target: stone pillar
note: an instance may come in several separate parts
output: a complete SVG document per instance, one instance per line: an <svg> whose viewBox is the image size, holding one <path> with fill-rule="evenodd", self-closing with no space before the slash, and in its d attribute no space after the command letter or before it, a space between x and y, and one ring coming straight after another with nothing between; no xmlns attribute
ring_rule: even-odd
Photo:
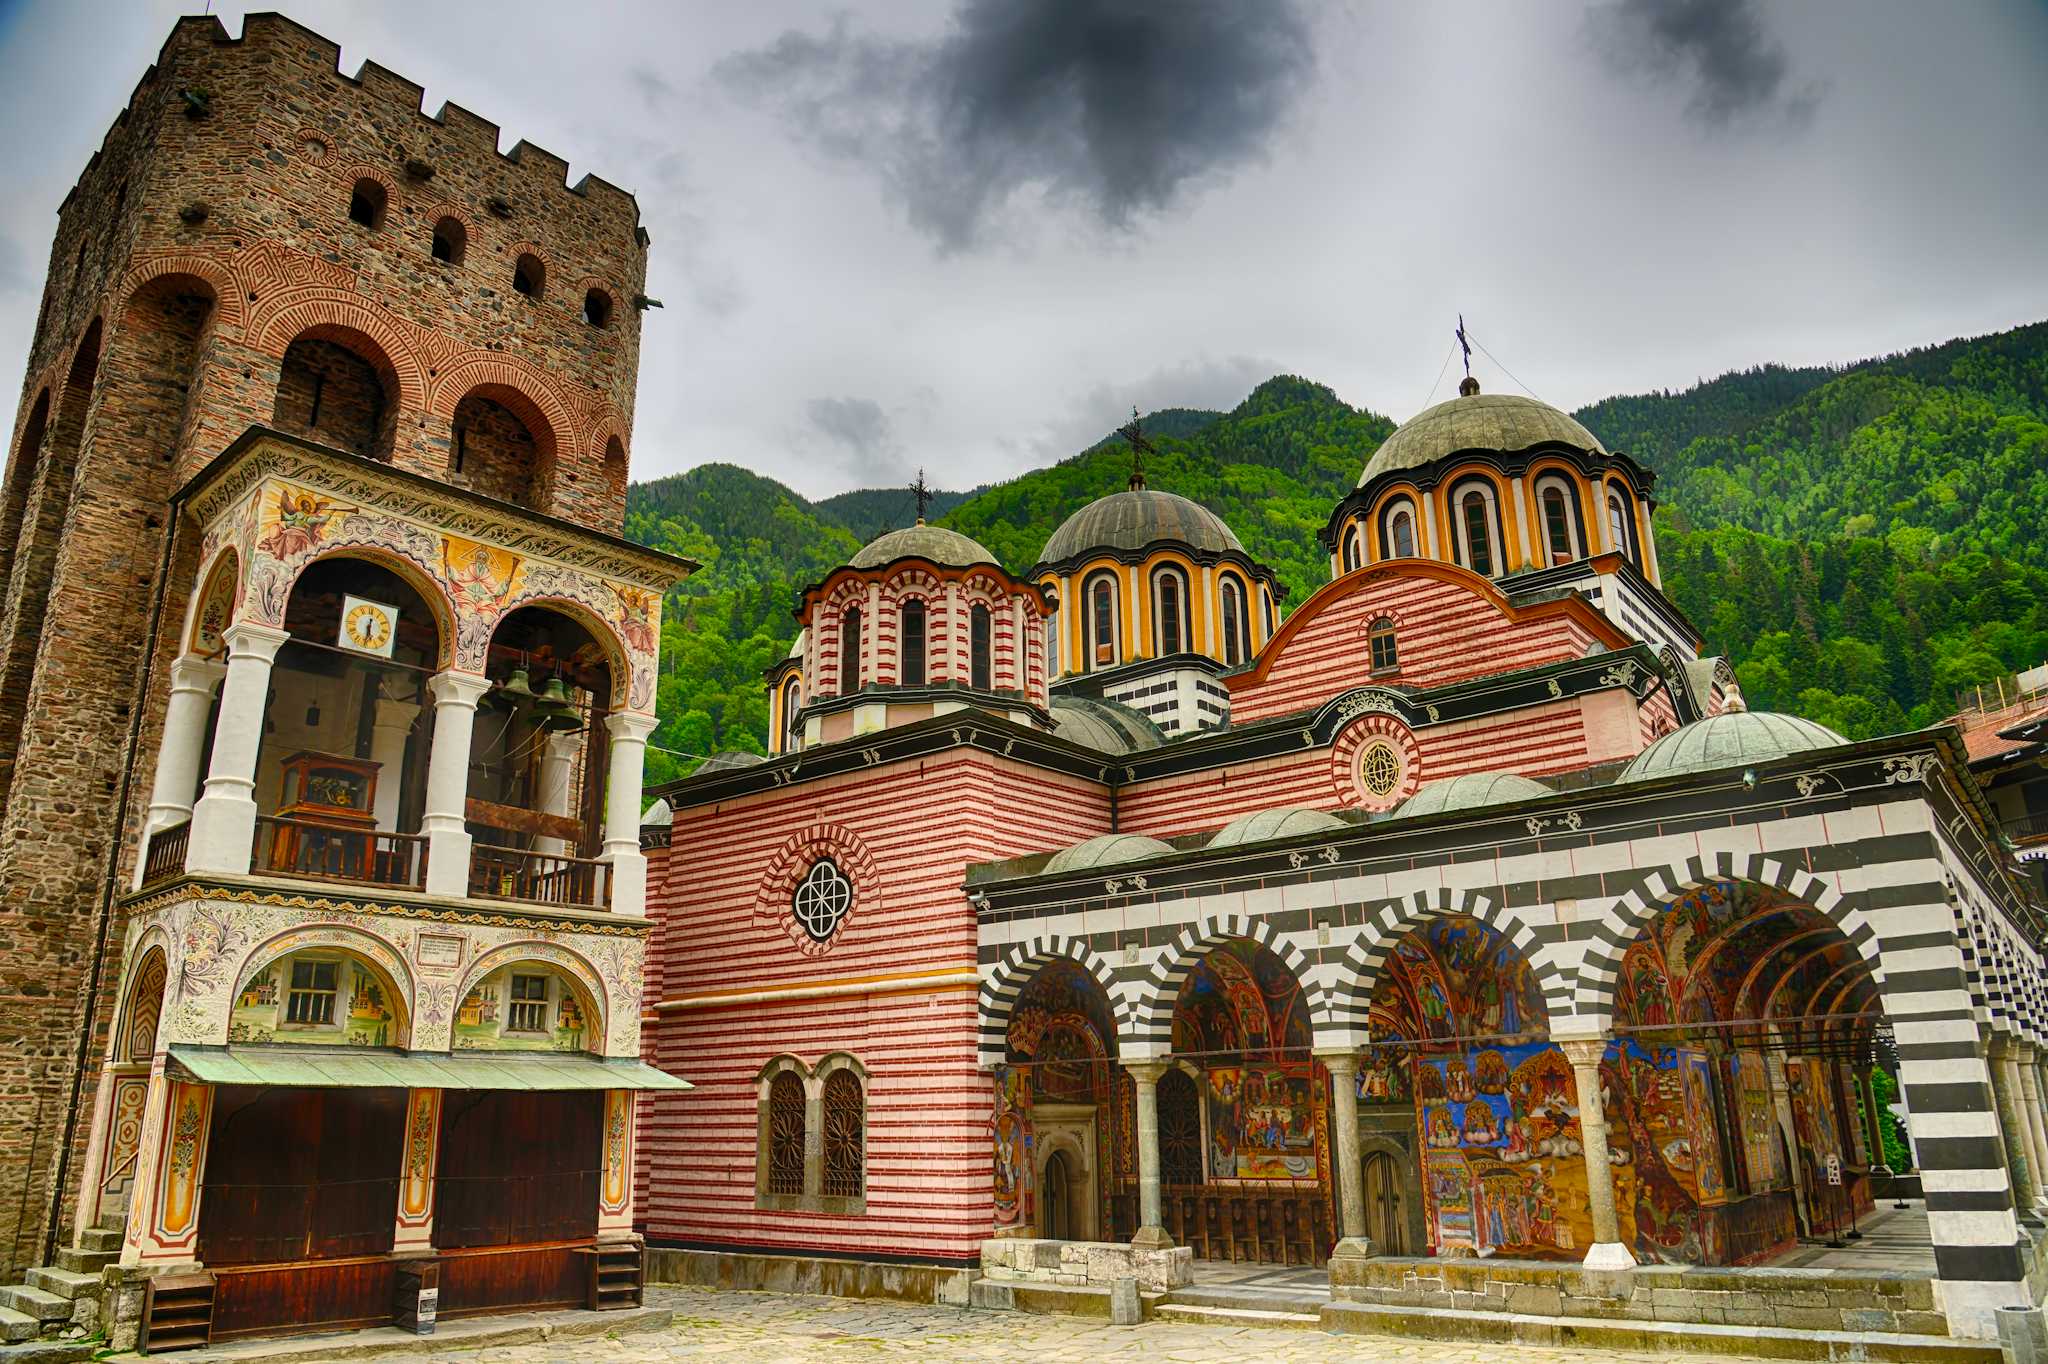
<svg viewBox="0 0 2048 1364"><path fill-rule="evenodd" d="M2019 1085L2018 1097L2022 1111L2022 1124L2027 1132L2033 1169L2036 1173L2036 1205L2048 1205L2048 1189L2042 1188L2041 1174L2048 1171L2048 1131L2044 1131L2040 1086L2035 1067L2036 1054L2033 1047L2018 1043L2013 1050Z"/></svg>
<svg viewBox="0 0 2048 1364"><path fill-rule="evenodd" d="M474 722L478 702L491 683L482 675L452 671L436 674L427 684L435 706L425 805L420 830L428 839L427 892L459 898L468 893L471 844L465 817Z"/></svg>
<svg viewBox="0 0 2048 1364"><path fill-rule="evenodd" d="M1316 1053L1330 1073L1332 1087L1333 1137L1333 1161L1338 1185L1341 1237L1333 1252L1333 1258L1366 1258L1372 1254L1366 1226L1361 1151L1359 1145L1356 1078L1359 1060L1355 1052L1349 1051Z"/></svg>
<svg viewBox="0 0 2048 1364"><path fill-rule="evenodd" d="M1990 1048L1989 1068L1995 1107L2016 1209L2020 1216L2033 1218L2037 1199L2037 1188L2021 1106L2018 1067L2009 1038L2001 1035L1993 1038Z"/></svg>
<svg viewBox="0 0 2048 1364"><path fill-rule="evenodd" d="M612 911L621 915L644 916L646 912L646 860L640 849L639 835L646 740L657 724L655 716L617 711L606 718L606 727L610 736L604 837L601 859L610 864Z"/></svg>
<svg viewBox="0 0 2048 1364"><path fill-rule="evenodd" d="M1572 1068L1576 1087L1594 1242L1583 1262L1589 1268L1603 1270L1631 1270L1637 1262L1627 1246L1621 1242L1615 1201L1599 1066L1608 1045L1606 1036L1559 1040L1558 1044Z"/></svg>
<svg viewBox="0 0 2048 1364"><path fill-rule="evenodd" d="M204 793L193 810L186 866L189 870L247 875L251 865L257 806L254 794L256 772L275 654L290 637L287 631L253 621L240 621L222 632L229 648L220 709Z"/></svg>
<svg viewBox="0 0 2048 1364"><path fill-rule="evenodd" d="M1872 1173L1880 1175L1894 1174L1886 1158L1883 1142L1883 1126L1875 1094L1873 1077L1876 1061L1874 1056L1860 1068L1860 1091L1868 1128L1867 1138L1872 1154Z"/></svg>
<svg viewBox="0 0 2048 1364"><path fill-rule="evenodd" d="M550 733L543 742L538 774L537 792L539 812L560 817L570 816L572 795L570 783L575 758L584 741L581 733ZM571 851L562 839L538 836L534 841L534 851L555 856L565 855Z"/></svg>
<svg viewBox="0 0 2048 1364"><path fill-rule="evenodd" d="M398 815L404 786L404 762L408 740L421 708L416 701L392 699L381 695L376 702L370 756L379 765L373 811L376 829L383 832L397 832Z"/></svg>
<svg viewBox="0 0 2048 1364"><path fill-rule="evenodd" d="M1805 1224L1808 1234L1812 1234L1814 1225L1797 1139L1797 1128L1793 1118L1785 1067L1785 1055L1780 1051L1773 1049L1765 1052L1766 1073L1779 1134L1783 1139L1791 1188L1794 1195L1797 1219Z"/></svg>
<svg viewBox="0 0 2048 1364"><path fill-rule="evenodd" d="M1163 1227L1157 1086L1169 1064L1162 1060L1124 1061L1124 1068L1133 1077L1135 1092L1135 1117L1139 1178L1139 1227L1133 1239L1133 1245L1146 1248L1170 1248L1173 1243Z"/></svg>

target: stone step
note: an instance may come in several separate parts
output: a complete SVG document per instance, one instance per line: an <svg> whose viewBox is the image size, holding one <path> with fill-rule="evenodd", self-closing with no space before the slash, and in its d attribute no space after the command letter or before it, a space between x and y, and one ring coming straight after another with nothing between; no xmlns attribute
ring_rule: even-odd
<svg viewBox="0 0 2048 1364"><path fill-rule="evenodd" d="M1332 1299L1327 1290L1239 1285L1194 1285L1172 1290L1166 1300L1174 1305L1285 1313L1314 1316Z"/></svg>
<svg viewBox="0 0 2048 1364"><path fill-rule="evenodd" d="M7 1307L0 1307L0 1339L10 1343L31 1340L39 1334L42 1322L30 1315Z"/></svg>
<svg viewBox="0 0 2048 1364"><path fill-rule="evenodd" d="M66 1247L58 1250L56 1259L57 1267L73 1273L92 1275L96 1280L103 1268L119 1259L118 1251L83 1250Z"/></svg>
<svg viewBox="0 0 2048 1364"><path fill-rule="evenodd" d="M2001 1364L1998 1342L1901 1333L1861 1333L1769 1327L1544 1316L1515 1313L1374 1305L1339 1301L1322 1308L1320 1321L1328 1332L1402 1336L1445 1341L1509 1343L1580 1349L1624 1350L1666 1356L1699 1354L1747 1358L1867 1362L1876 1364Z"/></svg>
<svg viewBox="0 0 2048 1364"><path fill-rule="evenodd" d="M80 1234L80 1247L87 1250L119 1252L122 1242L123 1230L104 1227L85 1228Z"/></svg>
<svg viewBox="0 0 2048 1364"><path fill-rule="evenodd" d="M31 1316L42 1322L68 1321L73 1309L70 1301L43 1290L25 1285L0 1286L0 1305Z"/></svg>
<svg viewBox="0 0 2048 1364"><path fill-rule="evenodd" d="M1163 1303L1155 1309L1156 1319L1163 1321L1222 1326L1317 1330L1323 1329L1320 1316L1314 1313L1221 1307L1174 1303Z"/></svg>
<svg viewBox="0 0 2048 1364"><path fill-rule="evenodd" d="M76 1301L82 1294L97 1293L100 1283L98 1274L77 1273L54 1267L41 1267L28 1270L27 1279L29 1286L52 1294L68 1301Z"/></svg>
<svg viewBox="0 0 2048 1364"><path fill-rule="evenodd" d="M16 1344L0 1345L0 1364L74 1364L89 1360L101 1346L93 1341L32 1341Z"/></svg>

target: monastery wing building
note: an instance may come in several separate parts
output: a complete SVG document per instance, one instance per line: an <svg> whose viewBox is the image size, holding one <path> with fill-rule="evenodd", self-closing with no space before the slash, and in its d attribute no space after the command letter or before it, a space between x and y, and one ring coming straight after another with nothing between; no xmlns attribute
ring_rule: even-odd
<svg viewBox="0 0 2048 1364"><path fill-rule="evenodd" d="M1185 1290L1195 1259L1326 1266L1339 1310L1547 1303L1546 1314L1986 1336L1996 1308L2030 1302L2041 1193L2039 890L2020 883L1953 727L1854 743L1804 719L1747 711L1734 677L1660 588L1650 471L1539 401L1480 393L1472 381L1389 436L1320 532L1331 581L1284 613L1281 586L1212 512L1142 481L1074 512L1021 577L965 535L924 524L884 535L800 596L798 646L770 674L772 756L721 759L662 792L652 844L648 1058L697 1086L641 1105L646 1233L696 1279L930 1293L1004 1307L1097 1293L1130 1275L1150 1294ZM1849 1232L1898 1181L1884 1158L1877 1084L1900 1080L1935 1268L1910 1289L1845 1275L1841 1292L1791 1304L1779 1279L1742 1275ZM1892 1308L1874 1327L1857 1293Z"/></svg>
<svg viewBox="0 0 2048 1364"><path fill-rule="evenodd" d="M0 967L7 979L8 1045L0 1048L0 1247L8 1259L6 1332L106 1328L115 1346L163 1349L240 1336L417 1318L637 1299L641 1249L632 1228L635 1094L682 1083L640 1062L647 881L638 828L662 594L693 566L622 540L647 242L633 197L524 142L501 154L497 127L453 105L425 116L421 88L373 64L343 75L336 45L276 15L251 15L237 40L211 18L181 20L61 207L0 509Z"/></svg>

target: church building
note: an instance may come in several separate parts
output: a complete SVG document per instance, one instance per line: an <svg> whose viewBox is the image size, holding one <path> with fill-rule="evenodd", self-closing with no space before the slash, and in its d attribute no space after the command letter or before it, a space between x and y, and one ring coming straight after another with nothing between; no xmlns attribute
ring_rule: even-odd
<svg viewBox="0 0 2048 1364"><path fill-rule="evenodd" d="M1874 1327L1843 1289L1797 1323L1922 1337L1990 1335L1996 1308L2032 1303L2043 1166L2040 921L1953 727L1853 743L1803 718L1748 711L1733 673L1660 588L1651 471L1553 407L1466 383L1386 439L1320 533L1330 581L1296 605L1216 515L1133 474L1132 487L1075 510L1022 575L961 533L923 524L885 534L798 598L799 645L768 677L776 730L769 759L722 758L663 790L650 885L647 1057L697 1086L641 1106L646 1236L727 1282L875 1284L879 1265L994 1307L1102 1291L1125 1274L1169 1306L1207 1261L1324 1268L1334 1305L1361 1313L1548 1292L1552 1317L1646 1316L1657 1315L1770 1329L1795 1322L1763 1267L1849 1234L1901 1185L1886 1159L1879 1087L1899 1081L1935 1269Z"/></svg>

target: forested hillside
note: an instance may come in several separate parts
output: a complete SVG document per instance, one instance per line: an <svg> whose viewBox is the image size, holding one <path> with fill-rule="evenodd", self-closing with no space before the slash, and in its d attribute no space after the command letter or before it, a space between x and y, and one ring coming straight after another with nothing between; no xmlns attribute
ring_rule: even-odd
<svg viewBox="0 0 2048 1364"><path fill-rule="evenodd" d="M1575 414L1612 447L1629 450L1659 472L1659 552L1667 591L1707 637L1709 649L1732 657L1752 706L1798 711L1857 737L1933 722L1949 712L1956 691L2047 659L2048 655L2048 323L1836 368L1756 367L1678 392L1611 398ZM658 745L690 754L763 749L766 720L760 675L792 642L794 596L882 530L910 519L907 490L863 490L812 503L774 482L725 464L633 487L626 534L705 564L671 599L664 630ZM1144 418L1158 452L1145 461L1149 483L1202 501L1230 524L1256 558L1274 565L1296 604L1329 576L1314 535L1394 422L1345 404L1316 382L1284 375L1265 382L1228 414L1174 408ZM1080 455L987 489L939 494L931 516L982 541L1013 571L1029 566L1058 522L1090 499L1125 486L1131 464L1121 441L1106 438ZM686 771L690 760L654 754L651 779Z"/></svg>

